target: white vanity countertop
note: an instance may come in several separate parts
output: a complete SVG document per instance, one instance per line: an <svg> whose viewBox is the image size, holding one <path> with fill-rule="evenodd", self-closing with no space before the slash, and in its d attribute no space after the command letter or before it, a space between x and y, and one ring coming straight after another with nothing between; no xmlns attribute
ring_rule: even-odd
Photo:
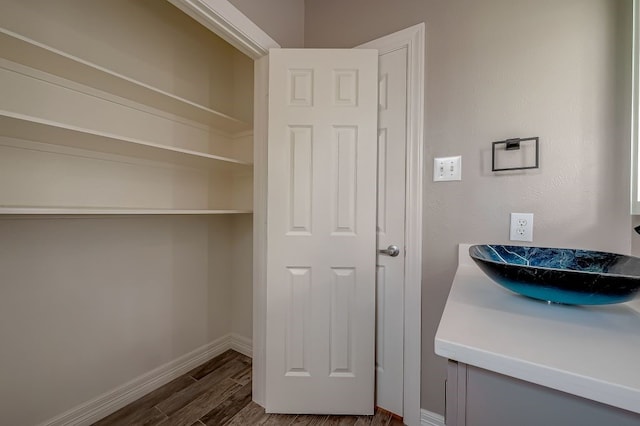
<svg viewBox="0 0 640 426"><path fill-rule="evenodd" d="M640 297L624 304L589 307L548 304L514 294L490 280L475 264L468 254L468 245L459 245L459 266L435 338L435 353L443 357L635 412L640 414Z"/></svg>

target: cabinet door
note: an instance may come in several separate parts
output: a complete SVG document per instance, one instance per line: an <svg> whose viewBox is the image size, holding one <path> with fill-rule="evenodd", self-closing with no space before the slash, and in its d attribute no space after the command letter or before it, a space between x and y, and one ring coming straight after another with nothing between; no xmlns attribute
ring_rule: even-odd
<svg viewBox="0 0 640 426"><path fill-rule="evenodd" d="M465 426L466 386L466 376L467 370L465 364L460 364L454 361L449 360L447 368L447 377L445 385L445 424L448 426Z"/></svg>
<svg viewBox="0 0 640 426"><path fill-rule="evenodd" d="M292 50L271 50L269 64L268 193L267 255L266 412L297 413L374 414L374 403L376 213L377 119L377 68L378 52L374 50Z"/></svg>
<svg viewBox="0 0 640 426"><path fill-rule="evenodd" d="M573 395L468 365L449 361L449 366L447 378L446 421L447 426L508 426L512 425L525 426L597 426L604 425L627 426L636 426L640 424L640 415Z"/></svg>

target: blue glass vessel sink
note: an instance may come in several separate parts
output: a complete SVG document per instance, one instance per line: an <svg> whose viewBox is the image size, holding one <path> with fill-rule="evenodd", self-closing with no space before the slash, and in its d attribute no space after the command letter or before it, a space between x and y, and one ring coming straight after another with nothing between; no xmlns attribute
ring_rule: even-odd
<svg viewBox="0 0 640 426"><path fill-rule="evenodd" d="M578 305L600 305L626 302L634 298L640 289L640 258L611 253L585 250L499 245L474 245L469 248L469 255L489 277L502 286L512 291L532 298L556 303Z"/></svg>

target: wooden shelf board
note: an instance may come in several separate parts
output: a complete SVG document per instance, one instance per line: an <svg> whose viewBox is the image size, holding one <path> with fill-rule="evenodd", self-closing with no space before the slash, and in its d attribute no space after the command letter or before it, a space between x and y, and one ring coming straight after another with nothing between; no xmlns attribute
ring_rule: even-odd
<svg viewBox="0 0 640 426"><path fill-rule="evenodd" d="M37 69L125 98L210 125L217 129L230 133L234 133L249 130L250 125L227 115L118 73L61 51L8 30L0 28L0 50L4 58Z"/></svg>
<svg viewBox="0 0 640 426"><path fill-rule="evenodd" d="M179 148L139 140L91 130L33 117L7 111L0 110L0 135L20 139L25 139L45 143L111 154L115 154L180 165L210 169L220 171L234 171L247 170L252 167L251 163L230 158Z"/></svg>
<svg viewBox="0 0 640 426"><path fill-rule="evenodd" d="M239 209L156 209L134 208L79 207L0 207L0 215L208 215L231 214L250 214L253 210Z"/></svg>

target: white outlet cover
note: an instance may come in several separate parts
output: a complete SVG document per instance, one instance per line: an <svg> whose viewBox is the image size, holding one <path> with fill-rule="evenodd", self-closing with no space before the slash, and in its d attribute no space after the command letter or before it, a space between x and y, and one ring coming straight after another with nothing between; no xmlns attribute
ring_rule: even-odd
<svg viewBox="0 0 640 426"><path fill-rule="evenodd" d="M461 181L461 156L453 156L451 157L444 157L434 158L433 182L450 181Z"/></svg>
<svg viewBox="0 0 640 426"><path fill-rule="evenodd" d="M533 233L534 215L531 213L511 213L510 230L510 241L516 241L533 242Z"/></svg>

